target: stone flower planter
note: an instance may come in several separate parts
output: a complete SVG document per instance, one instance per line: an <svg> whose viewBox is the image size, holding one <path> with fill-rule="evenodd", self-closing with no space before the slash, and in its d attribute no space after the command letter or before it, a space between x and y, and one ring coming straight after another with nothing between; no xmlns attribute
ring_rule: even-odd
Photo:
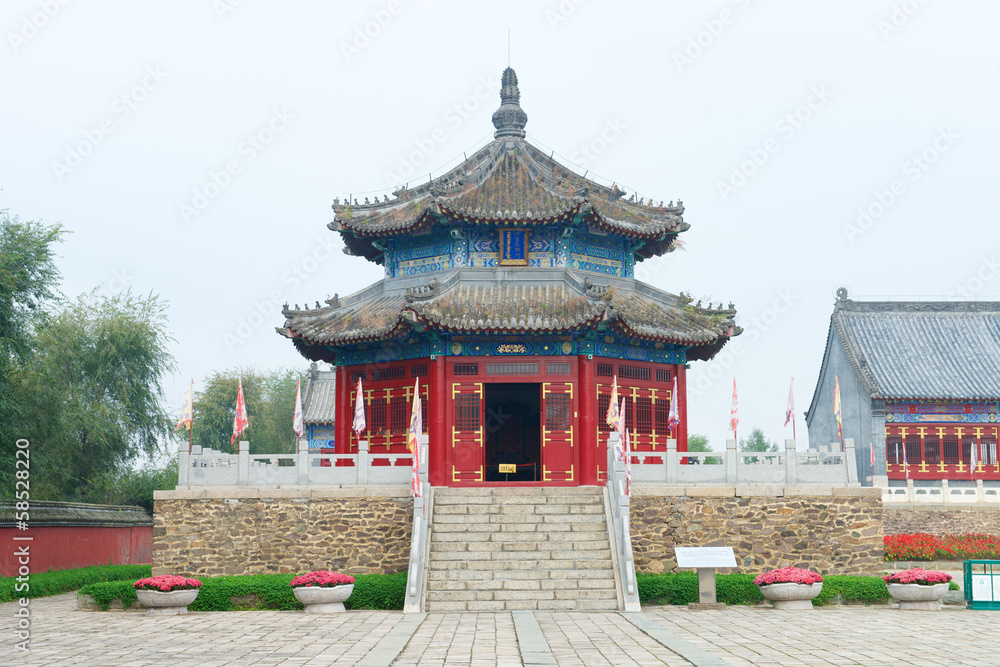
<svg viewBox="0 0 1000 667"><path fill-rule="evenodd" d="M293 591L296 599L304 605L306 613L335 613L347 611L343 603L353 592L354 584L347 584L330 587L308 586L294 587Z"/></svg>
<svg viewBox="0 0 1000 667"><path fill-rule="evenodd" d="M195 588L170 591L136 590L137 599L147 609L146 616L160 616L188 614L187 608L197 597L199 589Z"/></svg>
<svg viewBox="0 0 1000 667"><path fill-rule="evenodd" d="M899 602L899 610L939 610L942 598L948 593L949 583L941 583L932 585L888 583L886 588L893 599Z"/></svg>
<svg viewBox="0 0 1000 667"><path fill-rule="evenodd" d="M823 583L818 582L813 584L785 583L777 583L759 586L760 591L765 598L772 601L774 609L785 610L802 610L813 609L812 600L819 595L822 589Z"/></svg>

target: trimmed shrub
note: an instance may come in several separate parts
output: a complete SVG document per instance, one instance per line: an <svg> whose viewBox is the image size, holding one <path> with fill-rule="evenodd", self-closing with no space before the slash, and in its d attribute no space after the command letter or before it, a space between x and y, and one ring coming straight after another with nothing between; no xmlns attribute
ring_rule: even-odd
<svg viewBox="0 0 1000 667"><path fill-rule="evenodd" d="M14 588L18 582L15 577L0 577L0 602L12 601L22 597L35 598L50 596L77 590L84 586L98 582L110 582L123 579L137 580L151 575L151 565L104 565L30 574L28 579L29 591L19 591Z"/></svg>
<svg viewBox="0 0 1000 667"><path fill-rule="evenodd" d="M645 604L668 604L682 605L698 601L697 573L683 572L662 574L637 574L640 603ZM843 603L879 604L887 602L890 598L884 581L879 577L865 577L841 575L828 575L824 577L822 593L812 602L817 606L831 603L838 598ZM756 605L764 600L757 586L753 584L754 576L749 574L716 574L716 599L729 605Z"/></svg>
<svg viewBox="0 0 1000 667"><path fill-rule="evenodd" d="M226 611L256 609L301 610L304 606L296 600L290 582L297 574L260 574L201 578L202 584L198 597L189 607L189 611ZM344 605L349 609L402 610L405 596L406 573L386 575L355 575L354 591ZM82 588L80 592L91 596L103 610L107 610L111 602L120 598L124 607L129 608L136 600L132 580L95 584ZM233 606L233 598L243 598L247 602Z"/></svg>

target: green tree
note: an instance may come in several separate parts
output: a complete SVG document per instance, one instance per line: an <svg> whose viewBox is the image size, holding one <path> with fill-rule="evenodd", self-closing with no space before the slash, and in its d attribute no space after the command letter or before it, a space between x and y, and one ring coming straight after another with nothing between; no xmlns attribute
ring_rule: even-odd
<svg viewBox="0 0 1000 667"><path fill-rule="evenodd" d="M83 502L117 505L136 505L144 507L149 513L153 513L153 490L171 490L176 487L178 478L177 457L159 463L151 462L138 469L125 469L101 472L87 481L87 485L80 494L79 500Z"/></svg>
<svg viewBox="0 0 1000 667"><path fill-rule="evenodd" d="M58 298L56 287L59 275L54 260L53 246L61 240L65 232L59 225L47 226L33 222L21 223L16 217L11 218L6 211L0 211L0 460L0 477L5 481L3 494L8 495L13 492L13 484L5 484L13 470L15 441L25 435L18 430L28 403L15 387L13 375L19 367L28 361L34 348L34 330L44 314L46 305Z"/></svg>
<svg viewBox="0 0 1000 667"><path fill-rule="evenodd" d="M239 383L242 381L249 425L239 439L249 441L251 453L291 453L295 451L295 435L291 428L294 408L296 382L300 380L305 384L305 372L297 370L285 369L262 372L251 367L232 369L214 373L205 379L205 387L194 395L194 421L193 444L230 453L236 451L236 442L230 445ZM178 433L179 439L187 434L183 431Z"/></svg>
<svg viewBox="0 0 1000 667"><path fill-rule="evenodd" d="M739 446L739 450L745 452L756 452L761 453L774 452L778 452L778 445L767 440L761 428L754 428L749 437L740 440ZM744 463L757 463L759 457L753 456L743 456Z"/></svg>
<svg viewBox="0 0 1000 667"><path fill-rule="evenodd" d="M88 481L103 473L115 474L128 469L138 456L154 457L170 433L170 421L162 406L162 378L174 369L174 361L167 348L170 339L166 331L166 306L156 295L141 297L128 293L108 297L92 292L63 307L37 327L34 356L18 371L18 389L28 406L19 422L23 436L31 440L32 497L68 500L79 498Z"/></svg>
<svg viewBox="0 0 1000 667"><path fill-rule="evenodd" d="M708 437L704 435L697 434L693 434L688 436L688 446L687 450L690 452L710 452L714 451L709 444ZM721 457L705 457L704 463L710 465L718 465L722 463Z"/></svg>

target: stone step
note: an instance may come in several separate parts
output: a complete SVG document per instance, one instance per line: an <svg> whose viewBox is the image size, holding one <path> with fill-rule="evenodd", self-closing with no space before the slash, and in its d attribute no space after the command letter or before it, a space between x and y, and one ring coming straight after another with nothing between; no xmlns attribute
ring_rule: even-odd
<svg viewBox="0 0 1000 667"><path fill-rule="evenodd" d="M437 569L428 571L428 582L435 582L435 586L444 582L464 582L471 583L483 581L516 579L525 580L546 580L555 581L576 588L602 588L614 587L614 579L610 569L605 573L598 570L568 570L526 569L486 570L464 569Z"/></svg>
<svg viewBox="0 0 1000 667"><path fill-rule="evenodd" d="M434 529L431 535L431 543L468 542L489 542L496 543L519 542L571 542L602 541L607 542L608 538L606 532L572 531L526 531L520 532L495 530L490 531L476 530L461 530L452 528L453 524L449 524L447 529L442 530Z"/></svg>
<svg viewBox="0 0 1000 667"><path fill-rule="evenodd" d="M506 505L488 504L442 504L435 501L434 512L435 516L440 515L502 515L525 516L570 515L604 515L603 504L581 504L575 503L561 504L528 505L510 504Z"/></svg>
<svg viewBox="0 0 1000 667"><path fill-rule="evenodd" d="M616 600L616 593L613 588L609 590L594 590L566 589L544 590L537 587L505 587L493 589L483 588L471 590L428 590L426 596L428 602L463 601L512 600L533 600L537 601L552 600L571 600L575 601L590 600Z"/></svg>
<svg viewBox="0 0 1000 667"><path fill-rule="evenodd" d="M431 559L428 564L428 570L472 570L485 571L508 570L544 570L556 573L561 572L586 571L593 573L603 570L610 572L612 568L611 558L590 560L544 560L494 559L484 558L478 559L464 558L470 554L459 553L452 553L453 558Z"/></svg>
<svg viewBox="0 0 1000 667"><path fill-rule="evenodd" d="M492 612L524 610L567 611L617 611L617 600L522 600L514 601L490 600L469 602L461 601L454 601L448 602L438 601L425 603L428 612L454 612L458 611L479 612Z"/></svg>
<svg viewBox="0 0 1000 667"><path fill-rule="evenodd" d="M465 581L428 581L428 591L477 591L518 589L525 590L568 590L590 591L597 590L614 592L615 588L613 579L608 578L589 580L567 580L545 579L540 580L524 579L489 579ZM512 582L521 582L536 583L536 586L513 587L506 585Z"/></svg>

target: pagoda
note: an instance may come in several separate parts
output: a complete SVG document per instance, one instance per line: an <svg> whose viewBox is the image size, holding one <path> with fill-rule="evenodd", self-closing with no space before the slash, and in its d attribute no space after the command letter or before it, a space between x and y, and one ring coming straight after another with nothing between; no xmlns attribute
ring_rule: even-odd
<svg viewBox="0 0 1000 667"><path fill-rule="evenodd" d="M686 367L690 362L711 359L739 330L732 307L701 307L686 296L667 293L635 279L635 263L674 251L679 234L687 230L682 203L658 204L579 176L525 140L526 112L521 108L517 76L509 67L502 75L501 105L494 114L495 139L450 171L419 186L400 188L379 202L336 201L330 229L341 234L346 252L384 266L384 279L348 297L334 296L323 307L283 310L284 326L278 329L306 359L335 366L335 451L340 454L357 453L360 438L351 430L356 385L362 380L368 427L361 435L372 454L405 454L412 392L418 377L428 444L429 482L435 486L529 485L596 485L605 481L607 426L605 418L615 377L636 462L663 463L668 440L675 439L678 451L687 451ZM680 423L670 429L669 419L674 390Z"/></svg>

